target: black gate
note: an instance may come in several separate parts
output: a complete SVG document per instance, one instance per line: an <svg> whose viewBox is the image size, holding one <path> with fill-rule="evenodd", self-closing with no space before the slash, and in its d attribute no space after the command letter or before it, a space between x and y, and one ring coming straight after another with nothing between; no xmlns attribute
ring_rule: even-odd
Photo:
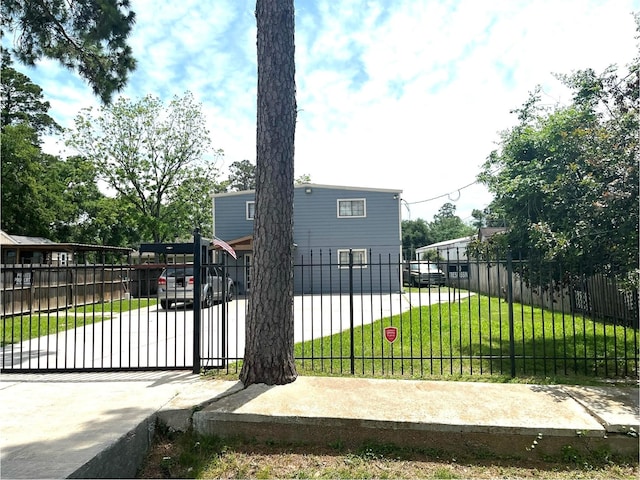
<svg viewBox="0 0 640 480"><path fill-rule="evenodd" d="M202 298L213 271L225 275L219 265L213 265L211 246L196 233L194 243L147 244L141 246L140 254L151 253L156 257L152 262L139 264L49 265L7 265L3 267L1 301L2 352L1 369L3 373L189 369L195 373L201 370L201 351L206 352L208 369L224 366L225 351L223 342L228 304L216 298ZM233 293L224 288L224 300L228 300ZM179 274L170 279L171 286L167 287L167 277L173 273Z"/></svg>

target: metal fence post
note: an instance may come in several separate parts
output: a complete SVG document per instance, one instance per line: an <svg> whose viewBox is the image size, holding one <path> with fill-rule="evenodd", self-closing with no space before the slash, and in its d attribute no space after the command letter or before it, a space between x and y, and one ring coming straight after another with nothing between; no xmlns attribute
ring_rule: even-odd
<svg viewBox="0 0 640 480"><path fill-rule="evenodd" d="M197 227L194 231L194 264L193 268L194 276L194 289L193 312L193 365L192 372L197 375L200 371L200 338L201 316L201 278L202 274L201 269L201 241L200 232Z"/></svg>
<svg viewBox="0 0 640 480"><path fill-rule="evenodd" d="M509 332L509 350L511 370L511 376L513 379L516 375L515 350L514 314L513 303L513 274L512 253L510 249L507 253L507 294L508 310Z"/></svg>
<svg viewBox="0 0 640 480"><path fill-rule="evenodd" d="M353 252L351 248L349 251L349 304L350 326L350 352L351 370L351 374L354 375L355 373L355 359L354 336L354 308L353 285Z"/></svg>
<svg viewBox="0 0 640 480"><path fill-rule="evenodd" d="M227 254L223 251L221 254L222 259L220 272L222 284L221 287L222 294L221 315L220 341L221 349L221 368L225 368L227 365L227 358L226 343L227 333L226 333L228 305L227 298L228 294L227 281L227 265L226 260Z"/></svg>

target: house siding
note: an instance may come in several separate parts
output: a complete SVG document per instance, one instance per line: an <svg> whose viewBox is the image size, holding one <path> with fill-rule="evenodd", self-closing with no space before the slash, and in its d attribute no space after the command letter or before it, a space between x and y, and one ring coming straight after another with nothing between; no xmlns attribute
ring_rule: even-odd
<svg viewBox="0 0 640 480"><path fill-rule="evenodd" d="M249 201L255 201L255 194L252 190L251 192L232 194L227 194L214 197L215 235L227 241L253 234L253 220L246 220L246 203Z"/></svg>
<svg viewBox="0 0 640 480"><path fill-rule="evenodd" d="M369 264L364 268L356 268L352 278L354 290L358 292L379 291L401 291L399 266L401 247L399 195L400 191L310 185L298 185L294 190L294 242L296 247L294 253L294 292L299 293L331 293L343 292L349 289L349 270L338 265L338 250L366 249ZM255 199L254 191L219 195L215 197L215 227L217 236L227 241L253 233L253 221L246 220L245 209L246 202ZM338 199L365 199L366 211L364 217L338 218Z"/></svg>

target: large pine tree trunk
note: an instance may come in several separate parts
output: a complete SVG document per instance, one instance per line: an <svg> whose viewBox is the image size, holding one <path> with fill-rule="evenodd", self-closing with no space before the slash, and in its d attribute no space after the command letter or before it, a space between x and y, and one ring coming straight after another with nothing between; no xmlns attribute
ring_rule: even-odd
<svg viewBox="0 0 640 480"><path fill-rule="evenodd" d="M258 77L256 191L254 226L254 258L246 330L245 360L239 377L245 386L257 383L274 385L293 382L297 375L294 363L293 352L293 199L294 144L296 115L294 45L294 0L256 0Z"/></svg>

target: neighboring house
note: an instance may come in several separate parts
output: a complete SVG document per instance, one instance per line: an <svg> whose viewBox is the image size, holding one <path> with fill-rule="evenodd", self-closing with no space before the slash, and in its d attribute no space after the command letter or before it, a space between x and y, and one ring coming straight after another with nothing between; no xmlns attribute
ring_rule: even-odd
<svg viewBox="0 0 640 480"><path fill-rule="evenodd" d="M503 233L507 231L507 227L483 227L479 229L478 236L478 240L481 242L485 242L487 241L496 234Z"/></svg>
<svg viewBox="0 0 640 480"><path fill-rule="evenodd" d="M416 260L422 260L425 253L429 251L437 251L439 258L443 261L465 261L466 263L467 257L466 250L469 243L477 237L473 235L454 239L448 240L417 248L415 252Z"/></svg>
<svg viewBox="0 0 640 480"><path fill-rule="evenodd" d="M417 248L415 254L417 260L421 260L427 251L436 251L438 255L438 264L449 280L457 278L468 278L469 274L467 252L467 245L477 237L474 235L454 239L448 240Z"/></svg>
<svg viewBox="0 0 640 480"><path fill-rule="evenodd" d="M130 248L72 243L56 243L46 238L15 235L10 235L0 229L0 251L1 263L5 265L20 264L39 264L64 266L82 261L85 254L89 252L100 254L109 252L127 255L132 251Z"/></svg>
<svg viewBox="0 0 640 480"><path fill-rule="evenodd" d="M303 184L294 186L294 293L323 293L345 291L348 287L347 268L350 251L360 273L356 275L356 288L365 291L400 291L401 217L400 200L401 190L364 188L310 184ZM229 266L241 265L242 269L230 268L230 273L242 293L250 288L250 267L253 256L253 220L255 212L255 190L213 195L213 215L215 235L229 244L236 250L238 260L228 257Z"/></svg>
<svg viewBox="0 0 640 480"><path fill-rule="evenodd" d="M0 315L11 315L107 301L128 297L130 283L127 277L127 266L120 263L114 266L104 265L105 255L110 254L121 258L132 253L129 248L71 243L56 243L47 238L15 235L0 231ZM88 254L99 263L87 264Z"/></svg>
<svg viewBox="0 0 640 480"><path fill-rule="evenodd" d="M505 227L484 227L479 229L478 234L444 241L421 247L415 250L416 260L421 260L423 255L428 251L436 251L438 254L438 263L440 267L445 273L448 279L462 278L465 279L469 277L469 260L467 254L467 248L470 242L478 239L482 242L486 241L493 235L506 231Z"/></svg>

